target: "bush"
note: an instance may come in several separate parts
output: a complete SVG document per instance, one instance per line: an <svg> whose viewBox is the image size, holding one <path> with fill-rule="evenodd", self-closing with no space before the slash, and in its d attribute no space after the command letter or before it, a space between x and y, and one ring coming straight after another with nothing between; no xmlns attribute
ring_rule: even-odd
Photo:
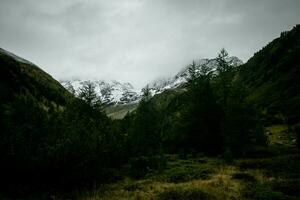
<svg viewBox="0 0 300 200"><path fill-rule="evenodd" d="M165 165L165 158L162 156L148 156L150 157L142 156L138 156L140 157L131 158L129 161L129 175L132 177L136 178L140 178L144 177L147 173L153 170L157 170L162 169Z"/></svg>
<svg viewBox="0 0 300 200"><path fill-rule="evenodd" d="M272 189L276 191L279 191L287 195L293 196L300 197L300 192L299 187L300 189L300 181L299 179L293 180L294 179L290 180L286 180L276 181L272 183Z"/></svg>
<svg viewBox="0 0 300 200"><path fill-rule="evenodd" d="M239 173L234 173L232 176L233 179L244 180L242 181L251 182L255 182L256 180L256 178L252 175L248 173L243 173L237 172Z"/></svg>
<svg viewBox="0 0 300 200"><path fill-rule="evenodd" d="M233 162L234 158L234 157L230 149L227 148L223 154L223 159L224 159L226 163L230 163Z"/></svg>
<svg viewBox="0 0 300 200"><path fill-rule="evenodd" d="M247 149L247 151L245 151L245 155L244 156L248 158L266 158L276 156L278 152L271 148L267 146L252 146Z"/></svg>
<svg viewBox="0 0 300 200"><path fill-rule="evenodd" d="M213 172L209 169L205 168L198 168L193 167L189 168L185 167L177 167L166 171L165 174L164 180L168 182L178 183L180 182L184 182L196 179L208 179L210 174Z"/></svg>
<svg viewBox="0 0 300 200"><path fill-rule="evenodd" d="M270 186L264 183L257 182L257 183L252 185L247 189L246 193L246 197L250 198L248 199L259 200L284 200L288 199L283 193L275 191L272 190Z"/></svg>
<svg viewBox="0 0 300 200"><path fill-rule="evenodd" d="M297 147L300 148L300 124L298 124L294 126L294 129L296 133L296 135Z"/></svg>
<svg viewBox="0 0 300 200"><path fill-rule="evenodd" d="M174 187L176 188L171 188L159 194L158 197L159 200L213 200L217 198L213 195L209 193L198 188L193 188L189 189Z"/></svg>

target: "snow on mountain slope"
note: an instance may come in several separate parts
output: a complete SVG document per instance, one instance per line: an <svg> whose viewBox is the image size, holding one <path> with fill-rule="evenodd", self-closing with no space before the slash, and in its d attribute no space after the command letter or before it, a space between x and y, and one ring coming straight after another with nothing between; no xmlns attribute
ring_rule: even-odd
<svg viewBox="0 0 300 200"><path fill-rule="evenodd" d="M166 90L177 88L187 82L189 65L185 67L178 73L173 77L163 79L163 78L158 79L147 85L150 89L152 95L158 94ZM195 61L195 62L197 66L206 65L215 70L217 65L217 60L215 59L200 59ZM231 57L230 56L229 61L232 65L236 67L243 64L243 63L239 58L235 57Z"/></svg>
<svg viewBox="0 0 300 200"><path fill-rule="evenodd" d="M102 102L108 105L125 104L135 103L139 101L141 97L142 92L137 90L129 83L121 83L117 81L88 80L73 79L69 80L64 80L60 81L63 86L71 92L78 96L80 89L86 80L92 82L95 86L96 93L98 94ZM154 81L148 84L148 86L152 95L158 94L166 90L174 89L182 85L187 82L189 65L180 71L175 76L167 78L161 78ZM200 59L195 61L197 66L206 65L215 70L217 65L217 59ZM239 59L240 58L235 57L230 57L228 61L235 67L240 65L244 63Z"/></svg>
<svg viewBox="0 0 300 200"><path fill-rule="evenodd" d="M84 83L88 81L90 82L95 86L95 90L97 94L100 98L103 103L108 105L113 104L126 104L140 100L139 99L140 95L139 91L135 90L131 84L129 83L121 83L117 81L108 81L108 82L100 80L88 80L72 79L70 80L61 80L60 82L64 87L77 96L79 95L80 89Z"/></svg>

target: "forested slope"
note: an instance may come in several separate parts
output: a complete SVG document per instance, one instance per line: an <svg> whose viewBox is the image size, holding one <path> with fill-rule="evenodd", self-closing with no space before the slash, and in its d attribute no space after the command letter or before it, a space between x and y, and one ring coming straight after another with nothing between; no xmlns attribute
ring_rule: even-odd
<svg viewBox="0 0 300 200"><path fill-rule="evenodd" d="M274 40L255 54L248 62L241 67L242 69L240 74L243 81L249 88L250 92L249 99L252 103L257 105L261 109L263 109L268 119L267 118L268 123L284 123L295 124L299 123L300 117L300 80L299 76L300 72L300 25L296 25L291 31L282 32L280 37Z"/></svg>

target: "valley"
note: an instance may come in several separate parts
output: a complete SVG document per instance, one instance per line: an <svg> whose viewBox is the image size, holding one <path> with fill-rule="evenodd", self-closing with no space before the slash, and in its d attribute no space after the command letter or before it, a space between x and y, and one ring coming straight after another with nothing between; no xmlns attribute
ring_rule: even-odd
<svg viewBox="0 0 300 200"><path fill-rule="evenodd" d="M296 144L289 138L286 125L277 125L268 128L270 135L269 139L270 145L268 148L258 149L253 154L248 157L227 162L219 158L209 157L199 154L179 155L181 154L166 155L166 166L160 171L149 172L145 178L141 179L134 179L127 177L123 180L116 183L104 185L93 191L81 194L75 197L82 200L131 199L156 199L160 200L175 199L201 199L205 200L254 199L283 199L296 200L299 196L299 191L300 157L300 152L296 148Z"/></svg>
<svg viewBox="0 0 300 200"><path fill-rule="evenodd" d="M68 79L58 81L38 66L4 49L0 49L0 125L1 129L0 154L0 199L53 199L104 200L108 199L207 200L295 200L300 198L300 80L298 76L300 72L300 25L296 25L291 30L283 32L276 38L256 53L245 63L222 48L213 59L200 59L192 61L173 77L155 80L137 91L131 84L115 81Z"/></svg>

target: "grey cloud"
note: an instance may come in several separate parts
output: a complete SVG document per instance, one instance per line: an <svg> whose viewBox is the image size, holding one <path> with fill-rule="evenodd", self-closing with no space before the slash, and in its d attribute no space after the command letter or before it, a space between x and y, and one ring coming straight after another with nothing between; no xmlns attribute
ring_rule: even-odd
<svg viewBox="0 0 300 200"><path fill-rule="evenodd" d="M112 1L98 0L53 0L49 1L29 0L0 0L0 46L21 56L37 64L56 78L69 78L73 76L85 78L114 79L132 82L136 87L141 87L149 81L158 77L172 75L194 59L206 57L215 57L220 48L224 47L228 49L231 54L239 57L245 61L270 41L279 35L281 31L290 29L299 22L300 1L296 0L160 0L116 0Z"/></svg>

